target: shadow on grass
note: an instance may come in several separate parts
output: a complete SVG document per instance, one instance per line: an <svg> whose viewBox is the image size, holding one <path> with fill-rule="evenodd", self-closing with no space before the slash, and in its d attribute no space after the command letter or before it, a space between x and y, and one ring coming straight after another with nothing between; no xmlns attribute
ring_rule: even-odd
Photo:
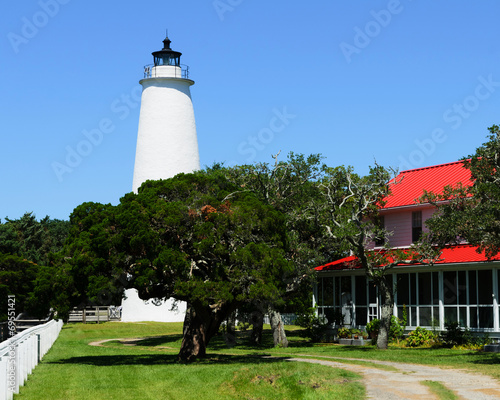
<svg viewBox="0 0 500 400"><path fill-rule="evenodd" d="M214 351L222 351L234 348L247 351L262 350L270 349L274 348L272 333L270 329L264 329L262 336L262 341L260 345L255 344L251 342L251 330L236 332L236 337L222 333L215 336L210 340L209 348ZM289 347L298 347L305 348L314 347L314 343L311 342L302 331L295 330L291 331L286 331L286 335L289 339ZM234 341L236 338L236 344Z"/></svg>
<svg viewBox="0 0 500 400"><path fill-rule="evenodd" d="M136 345L139 346L154 347L164 345L171 343L178 342L182 340L182 334L171 334L169 335L160 336L156 337L146 338L135 342Z"/></svg>
<svg viewBox="0 0 500 400"><path fill-rule="evenodd" d="M142 365L159 365L180 364L176 355L158 355L112 355L72 357L51 362L48 364L66 364L64 365L74 364L100 366ZM287 359L286 357L272 358L265 358L261 356L243 356L221 355L208 354L206 358L198 360L188 365L204 365L227 364L269 364L283 361Z"/></svg>
<svg viewBox="0 0 500 400"><path fill-rule="evenodd" d="M500 365L500 356L498 353L478 352L473 352L466 354L472 356L477 359L472 360L471 362L475 364L488 365Z"/></svg>

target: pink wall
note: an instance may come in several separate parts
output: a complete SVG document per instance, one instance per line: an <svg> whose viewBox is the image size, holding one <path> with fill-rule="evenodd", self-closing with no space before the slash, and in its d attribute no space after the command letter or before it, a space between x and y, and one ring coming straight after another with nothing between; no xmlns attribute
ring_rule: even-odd
<svg viewBox="0 0 500 400"><path fill-rule="evenodd" d="M428 230L425 225L425 220L431 217L435 209L427 205L423 205L422 207L414 207L403 209L395 209L382 212L385 220L385 227L388 231L392 231L393 235L390 237L389 242L391 247L406 247L411 245L412 241L412 212L417 211L422 211L423 230L424 232ZM373 248L375 243L370 243L368 247Z"/></svg>

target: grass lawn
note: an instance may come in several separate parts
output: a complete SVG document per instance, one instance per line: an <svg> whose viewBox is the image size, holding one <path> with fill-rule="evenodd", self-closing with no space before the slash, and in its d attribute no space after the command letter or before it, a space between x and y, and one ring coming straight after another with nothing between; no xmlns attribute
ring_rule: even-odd
<svg viewBox="0 0 500 400"><path fill-rule="evenodd" d="M65 326L53 347L37 367L15 399L63 399L68 400L93 399L116 399L120 400L135 399L219 399L363 399L365 391L358 376L350 372L324 366L302 363L292 363L280 360L248 356L255 351L241 350L239 355L222 354L221 348L228 349L221 340L216 340L208 358L192 364L179 364L176 360L181 338L181 324L149 323L104 323L100 324L71 324ZM150 337L133 346L117 341L106 342L104 347L89 346L90 342L108 339L146 337Z"/></svg>
<svg viewBox="0 0 500 400"><path fill-rule="evenodd" d="M176 360L181 341L182 323L123 323L111 322L100 324L66 324L59 338L15 399L94 399L212 399L354 399L363 399L365 391L359 377L350 372L314 364L286 362L282 359L267 359L259 356L266 355L279 357L307 355L341 361L340 358L354 358L424 364L445 367L466 369L492 376L500 381L500 358L498 354L464 350L407 348L393 346L382 352L373 346L343 346L332 344L312 344L304 336L304 331L297 327L288 327L287 335L291 345L285 349L273 348L269 327L265 330L263 345L259 348L246 345L249 332L239 332L236 346L228 347L222 336L214 338L209 346L207 359L191 364L179 364ZM118 338L144 338L138 341L112 340L104 343L103 347L89 346L90 342Z"/></svg>

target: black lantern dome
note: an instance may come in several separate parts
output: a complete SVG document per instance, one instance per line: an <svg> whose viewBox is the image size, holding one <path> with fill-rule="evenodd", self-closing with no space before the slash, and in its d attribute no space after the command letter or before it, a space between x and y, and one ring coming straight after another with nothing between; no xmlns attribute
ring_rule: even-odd
<svg viewBox="0 0 500 400"><path fill-rule="evenodd" d="M182 54L181 52L173 51L170 47L171 40L167 37L163 40L164 46L162 50L153 52L152 54L154 58L154 66L160 66L165 65L176 66L180 67L180 57Z"/></svg>

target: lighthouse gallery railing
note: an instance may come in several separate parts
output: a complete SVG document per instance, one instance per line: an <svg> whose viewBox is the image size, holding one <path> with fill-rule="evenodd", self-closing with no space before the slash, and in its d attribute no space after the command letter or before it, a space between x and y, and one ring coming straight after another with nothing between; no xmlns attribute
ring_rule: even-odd
<svg viewBox="0 0 500 400"><path fill-rule="evenodd" d="M185 79L190 79L189 76L189 66L182 64L180 64L180 68L177 68L173 69L174 73L175 74L171 77ZM157 77L155 73L154 64L149 64L145 66L144 67L144 78L153 78ZM176 72L179 71L179 73Z"/></svg>

